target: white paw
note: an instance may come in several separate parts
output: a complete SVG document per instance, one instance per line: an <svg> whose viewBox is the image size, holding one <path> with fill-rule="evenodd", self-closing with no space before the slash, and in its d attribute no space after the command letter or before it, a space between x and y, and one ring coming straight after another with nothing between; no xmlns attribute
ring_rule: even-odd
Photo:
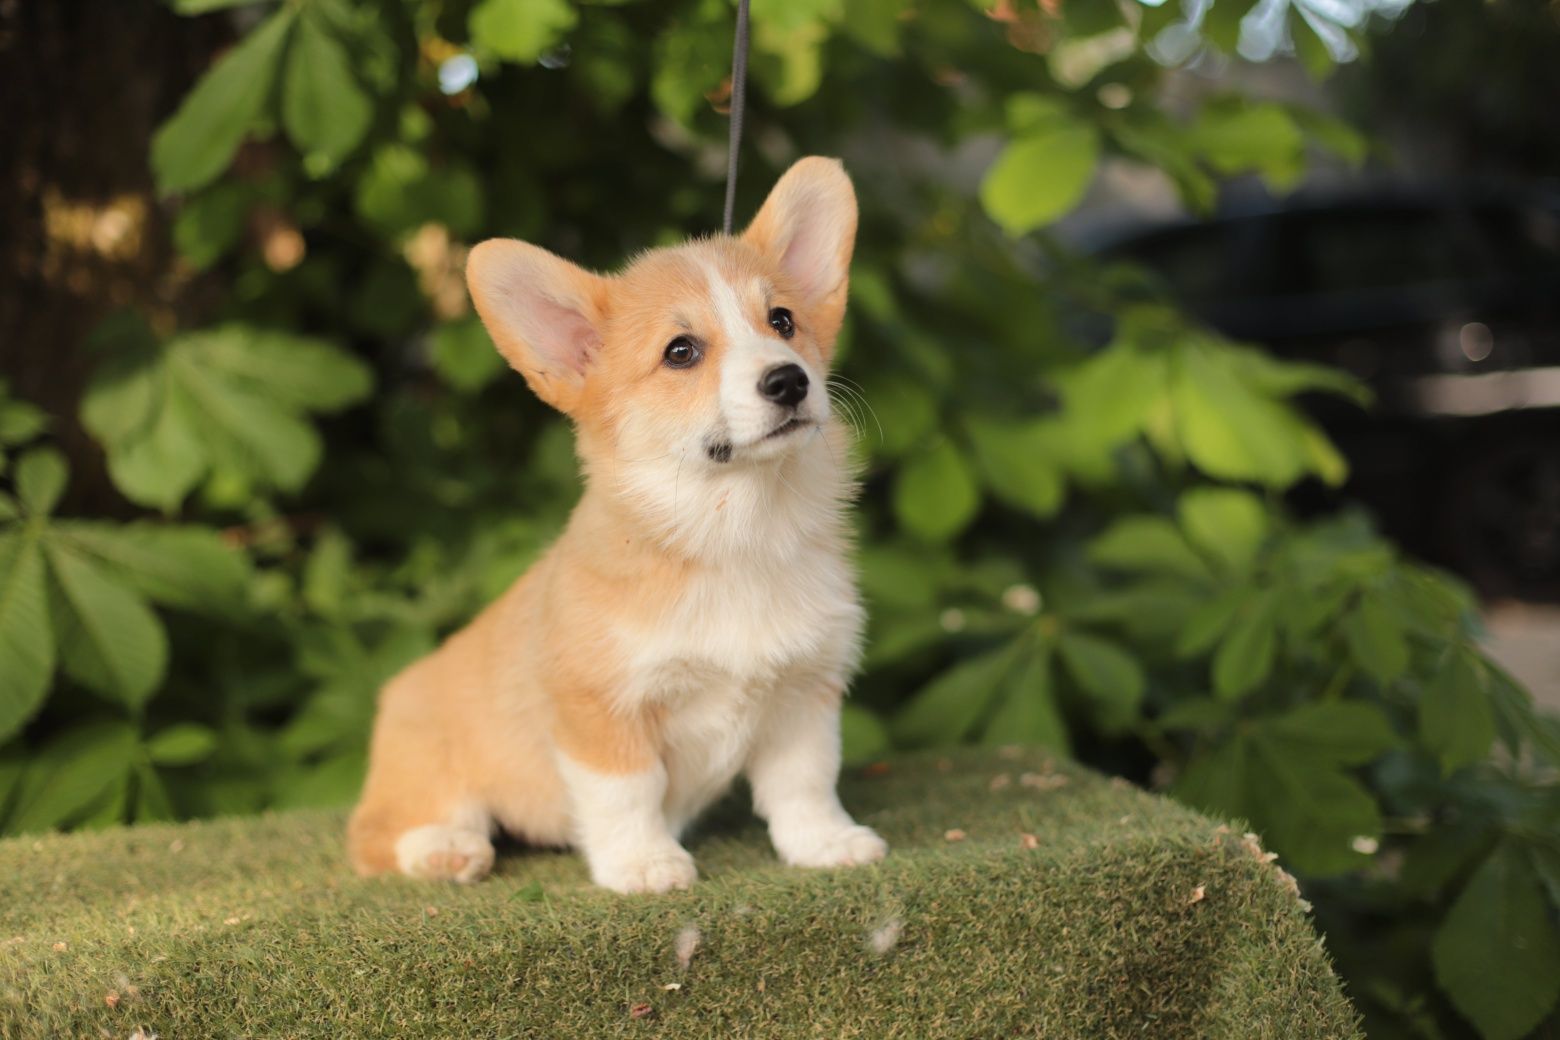
<svg viewBox="0 0 1560 1040"><path fill-rule="evenodd" d="M623 894L646 893L662 893L677 889L688 889L697 878L697 870L690 853L675 844L668 849L659 849L648 853L604 860L599 859L591 861L592 877L597 884Z"/></svg>
<svg viewBox="0 0 1560 1040"><path fill-rule="evenodd" d="M400 836L396 844L397 861L401 871L411 877L434 880L449 880L461 883L475 882L486 876L494 863L494 848L488 836L480 831L440 824L417 827Z"/></svg>
<svg viewBox="0 0 1560 1040"><path fill-rule="evenodd" d="M851 824L784 836L783 840L777 835L775 843L782 857L789 865L808 867L830 867L866 865L883 859L887 852L887 844L871 829L863 825Z"/></svg>

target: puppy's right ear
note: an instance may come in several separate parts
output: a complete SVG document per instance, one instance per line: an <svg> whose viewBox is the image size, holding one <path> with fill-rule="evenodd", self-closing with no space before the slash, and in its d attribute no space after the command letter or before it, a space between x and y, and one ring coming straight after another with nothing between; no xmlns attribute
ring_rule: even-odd
<svg viewBox="0 0 1560 1040"><path fill-rule="evenodd" d="M580 399L586 374L600 347L607 295L607 281L538 247L517 240L491 239L473 248L467 266L467 283L477 310L502 356L519 372L542 400L566 414L572 414Z"/></svg>

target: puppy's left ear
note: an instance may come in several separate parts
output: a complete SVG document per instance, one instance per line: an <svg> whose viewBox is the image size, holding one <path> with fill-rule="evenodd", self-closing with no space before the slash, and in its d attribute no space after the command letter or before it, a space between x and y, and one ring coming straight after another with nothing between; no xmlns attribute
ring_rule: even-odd
<svg viewBox="0 0 1560 1040"><path fill-rule="evenodd" d="M773 258L807 303L807 316L823 349L830 353L842 321L847 296L849 268L857 225L857 206L852 184L838 160L814 156L798 160L781 178L742 237L748 243Z"/></svg>

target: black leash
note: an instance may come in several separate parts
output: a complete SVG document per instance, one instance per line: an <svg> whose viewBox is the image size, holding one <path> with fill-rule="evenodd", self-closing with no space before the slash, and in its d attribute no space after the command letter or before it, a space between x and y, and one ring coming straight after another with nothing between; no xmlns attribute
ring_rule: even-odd
<svg viewBox="0 0 1560 1040"><path fill-rule="evenodd" d="M722 232L729 235L732 230L740 142L743 128L745 101L745 86L749 40L749 0L738 0L738 8L733 52L727 178Z"/></svg>

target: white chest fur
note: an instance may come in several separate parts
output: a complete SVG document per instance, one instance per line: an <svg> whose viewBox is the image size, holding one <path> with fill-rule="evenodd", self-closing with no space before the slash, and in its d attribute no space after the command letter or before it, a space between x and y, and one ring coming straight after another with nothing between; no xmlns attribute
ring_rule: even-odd
<svg viewBox="0 0 1560 1040"><path fill-rule="evenodd" d="M617 490L633 503L648 532L695 561L688 579L653 618L626 621L616 634L627 665L625 682L617 697L624 708L654 707L660 713L668 781L666 811L679 827L720 794L742 767L767 715L787 698L828 684L843 685L856 664L863 622L845 540L839 533L849 477L838 465L846 450L833 428L778 467L687 467L672 459L616 471Z"/></svg>
<svg viewBox="0 0 1560 1040"><path fill-rule="evenodd" d="M848 563L820 546L782 561L757 556L743 564L711 569L694 579L651 629L633 633L630 680L622 694L625 700L656 706L661 713L665 765L668 773L667 811L676 826L682 826L723 792L742 766L765 717L791 696L811 692L823 684L844 684L855 662L862 620Z"/></svg>

